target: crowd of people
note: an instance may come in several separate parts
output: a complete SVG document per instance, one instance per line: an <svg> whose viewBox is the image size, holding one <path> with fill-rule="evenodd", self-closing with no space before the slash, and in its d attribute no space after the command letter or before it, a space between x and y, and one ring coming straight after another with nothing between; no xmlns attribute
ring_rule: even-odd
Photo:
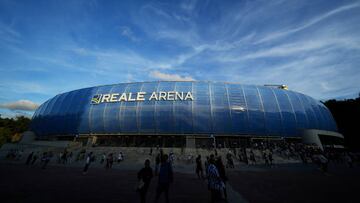
<svg viewBox="0 0 360 203"><path fill-rule="evenodd" d="M351 169L355 163L359 161L357 156L351 153L332 150L320 150L320 148L299 143L271 143L261 142L252 144L250 148L227 149L227 153L214 149L208 151L209 155L204 158L199 154L195 157L191 154L183 154L183 163L195 166L195 173L198 179L206 182L211 195L212 202L222 201L227 199L227 195L226 184L228 180L226 173L227 168L231 169L235 167L234 160L248 164L262 164L270 166L274 165L274 156L286 159L296 158L305 164L312 163L316 164L325 174L328 170L328 165L331 161L336 164L347 164ZM107 169L111 169L114 163L119 164L125 160L125 154L121 151L97 152L87 151L84 149L76 151L71 151L66 149L57 153L50 151L33 151L27 154L21 149L10 149L6 155L7 159L16 161L25 160L25 164L31 166L38 164L44 170L51 160L53 163L62 164L83 163L83 175L87 174L91 165L95 162ZM169 188L174 179L173 174L173 169L175 160L180 161L181 156L176 156L174 152L170 150L169 154L165 154L162 149L157 148L155 151L151 148L149 153L145 153L154 159L154 172L151 166L151 159L146 159L143 167L137 174L138 183L136 189L140 197L141 202L145 202L147 192L150 186L150 182L155 175L158 178L155 199L155 203L163 193L167 202L169 202ZM224 163L222 157L226 158Z"/></svg>
<svg viewBox="0 0 360 203"><path fill-rule="evenodd" d="M100 155L96 155L92 152L86 152L86 150L80 150L75 156L75 151L70 151L66 149L57 153L50 150L44 150L32 151L27 154L24 153L24 149L10 149L7 153L5 157L8 160L20 161L25 154L26 156L27 155L25 164L31 166L37 165L40 162L41 168L45 169L48 163L51 161L58 164L68 165L74 163L80 163L84 161L89 165L99 159L99 164L103 165L107 169L111 169L114 162L121 163L124 159L124 153L120 151L115 157L114 152L105 153L105 152Z"/></svg>
<svg viewBox="0 0 360 203"><path fill-rule="evenodd" d="M155 169L155 174L150 166L150 159L145 160L145 167L138 172L137 177L139 182L136 189L140 196L141 203L146 203L146 196L151 180L154 175L158 177L158 181L155 198L155 202L159 202L158 201L160 197L164 192L165 201L168 203L169 201L169 189L170 185L173 181L173 165L172 167L173 162L171 157L172 155L168 155L163 153L162 149L156 156Z"/></svg>
<svg viewBox="0 0 360 203"><path fill-rule="evenodd" d="M145 160L145 166L138 172L137 177L139 182L136 189L140 197L141 203L146 203L146 195L149 188L150 183L153 176L158 176L158 181L157 185L155 198L155 202L158 202L160 195L164 193L166 203L169 202L169 188L174 179L173 172L173 163L170 155L164 154L162 150L156 155L155 164L155 169L154 173L150 165L150 159ZM211 195L211 201L216 202L223 199L227 200L226 183L228 179L226 175L225 169L225 165L223 164L221 156L216 156L212 154L206 157L206 161L203 163L200 155L197 156L195 166L195 170L197 177L201 180L206 180L208 185L209 190ZM204 172L204 167L205 169L205 175Z"/></svg>

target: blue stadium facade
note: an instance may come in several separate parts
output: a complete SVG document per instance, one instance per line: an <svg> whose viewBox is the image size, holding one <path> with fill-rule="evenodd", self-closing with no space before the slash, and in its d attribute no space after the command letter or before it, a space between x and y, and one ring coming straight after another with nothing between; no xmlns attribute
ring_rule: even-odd
<svg viewBox="0 0 360 203"><path fill-rule="evenodd" d="M254 136L301 137L301 131L305 129L315 129L329 131L337 131L336 124L329 110L320 102L306 95L292 91L269 87L216 82L165 82L158 82L126 83L91 87L60 94L42 104L34 113L31 127L33 132L39 137L47 137L85 135L210 135L243 136Z"/></svg>

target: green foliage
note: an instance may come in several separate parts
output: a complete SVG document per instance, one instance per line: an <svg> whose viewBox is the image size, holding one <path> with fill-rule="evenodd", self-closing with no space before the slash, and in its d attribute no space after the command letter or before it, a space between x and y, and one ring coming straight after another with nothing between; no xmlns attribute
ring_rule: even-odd
<svg viewBox="0 0 360 203"><path fill-rule="evenodd" d="M30 119L23 116L20 116L15 118L1 118L0 116L0 146L7 142L10 142L12 137L13 136L17 133L21 133L25 131L29 128L31 120Z"/></svg>
<svg viewBox="0 0 360 203"><path fill-rule="evenodd" d="M329 100L324 103L328 108L331 112L337 124L339 132L344 135L345 143L350 149L356 150L360 150L360 138L359 134L360 130L360 93L359 97L355 99L339 100Z"/></svg>

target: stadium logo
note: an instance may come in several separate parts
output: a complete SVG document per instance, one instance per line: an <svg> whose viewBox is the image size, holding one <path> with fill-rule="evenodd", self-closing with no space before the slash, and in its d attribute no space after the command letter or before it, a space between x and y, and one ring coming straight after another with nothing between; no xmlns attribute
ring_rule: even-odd
<svg viewBox="0 0 360 203"><path fill-rule="evenodd" d="M181 92L171 91L165 92L161 91L159 92L151 92L153 93L147 95L147 93L145 92L129 93L124 93L98 94L94 95L91 100L91 104L109 103L122 102L134 102L138 101L139 102L147 100L152 101L152 100L159 101L192 101L194 100L192 92Z"/></svg>
<svg viewBox="0 0 360 203"><path fill-rule="evenodd" d="M95 94L91 100L91 104L99 104L100 103L101 95L102 94L97 94L96 96Z"/></svg>

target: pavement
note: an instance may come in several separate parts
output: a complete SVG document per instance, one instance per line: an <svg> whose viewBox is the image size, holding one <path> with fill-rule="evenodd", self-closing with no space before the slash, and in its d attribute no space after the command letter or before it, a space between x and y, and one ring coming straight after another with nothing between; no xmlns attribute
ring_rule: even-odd
<svg viewBox="0 0 360 203"><path fill-rule="evenodd" d="M41 169L39 165L27 166L22 162L8 162L0 161L0 202L28 202L33 203L49 202L53 203L76 202L140 202L139 197L135 190L137 169L124 165L118 165L113 169L107 170L97 165L90 166L88 174L82 175L82 167L80 163L72 166L55 164L51 164L45 169ZM360 197L357 192L360 179L360 167L348 168L344 165L330 165L328 173L324 174L314 165L290 164L270 167L262 166L249 166L243 165L231 170L226 170L229 180L227 184L228 202L232 203L239 202L274 202L278 203L285 202L360 202ZM174 183L170 187L170 202L189 203L210 202L210 194L207 188L206 181L198 179L194 173L193 166L179 166L175 167ZM155 195L157 180L155 176L151 183L147 197L148 202L153 202ZM163 198L158 202L164 202Z"/></svg>

